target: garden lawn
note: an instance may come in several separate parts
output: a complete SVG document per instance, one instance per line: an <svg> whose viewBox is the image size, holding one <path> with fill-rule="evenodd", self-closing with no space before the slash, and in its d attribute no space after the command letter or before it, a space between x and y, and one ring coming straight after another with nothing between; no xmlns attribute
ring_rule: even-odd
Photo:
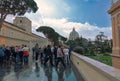
<svg viewBox="0 0 120 81"><path fill-rule="evenodd" d="M112 66L112 57L110 56L87 56L93 59L97 60L108 65Z"/></svg>

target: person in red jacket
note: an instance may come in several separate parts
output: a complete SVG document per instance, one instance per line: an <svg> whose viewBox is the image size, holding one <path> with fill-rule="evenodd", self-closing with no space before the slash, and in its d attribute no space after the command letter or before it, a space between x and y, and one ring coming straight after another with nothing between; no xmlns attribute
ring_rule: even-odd
<svg viewBox="0 0 120 81"><path fill-rule="evenodd" d="M24 64L28 64L29 51L29 48L25 45L23 48L24 55L23 53L24 59Z"/></svg>

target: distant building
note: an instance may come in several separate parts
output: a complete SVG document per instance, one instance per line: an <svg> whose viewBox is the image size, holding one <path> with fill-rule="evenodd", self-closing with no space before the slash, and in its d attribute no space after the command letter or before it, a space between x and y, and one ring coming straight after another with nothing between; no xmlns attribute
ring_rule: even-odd
<svg viewBox="0 0 120 81"><path fill-rule="evenodd" d="M115 67L120 69L120 0L115 1L117 2L112 2L112 5L109 11L107 12L110 14L111 14L112 28L112 36L113 42L112 55L112 65Z"/></svg>
<svg viewBox="0 0 120 81"><path fill-rule="evenodd" d="M78 38L79 38L79 36L78 32L75 31L75 28L73 28L73 29L69 36L69 40L74 40Z"/></svg>
<svg viewBox="0 0 120 81"><path fill-rule="evenodd" d="M5 21L2 26L2 28L0 32L0 45L11 46L22 45L22 44L26 45L30 47L32 47L37 43L42 47L48 44L50 44L50 41L46 38L44 38L35 34L31 32L31 26L32 28L31 23L31 22L28 18L24 17L16 17L14 20L13 24Z"/></svg>

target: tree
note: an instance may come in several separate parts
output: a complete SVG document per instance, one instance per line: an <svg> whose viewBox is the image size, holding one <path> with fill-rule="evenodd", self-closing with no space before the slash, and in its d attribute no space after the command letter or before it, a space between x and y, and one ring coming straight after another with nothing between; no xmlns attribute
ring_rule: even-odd
<svg viewBox="0 0 120 81"><path fill-rule="evenodd" d="M54 42L55 45L58 45L59 43L58 37L59 38L60 37L62 41L66 41L66 38L60 35L56 32L55 31L55 30L48 26L41 26L37 29L35 30L39 32L43 32L43 33L50 41Z"/></svg>
<svg viewBox="0 0 120 81"><path fill-rule="evenodd" d="M97 35L96 38L95 43L96 47L96 51L99 51L101 53L110 52L111 49L109 43L110 40L107 39L107 36L104 35L104 32L99 32L101 33Z"/></svg>
<svg viewBox="0 0 120 81"><path fill-rule="evenodd" d="M88 47L89 49L88 44L88 40L85 38L82 37L78 38L74 40L69 40L65 43L70 46L73 50L74 51L78 53L82 53L80 54L84 53L83 54L87 52L88 52Z"/></svg>
<svg viewBox="0 0 120 81"><path fill-rule="evenodd" d="M30 13L31 12L35 13L38 9L36 2L33 0L0 0L0 31L2 27L2 25L4 21L8 14L9 15L23 15L27 12Z"/></svg>
<svg viewBox="0 0 120 81"><path fill-rule="evenodd" d="M72 49L76 47L76 44L74 40L69 40L65 43L71 47L71 49Z"/></svg>
<svg viewBox="0 0 120 81"><path fill-rule="evenodd" d="M80 46L77 46L72 50L78 53L83 55L85 50L84 49L84 48Z"/></svg>

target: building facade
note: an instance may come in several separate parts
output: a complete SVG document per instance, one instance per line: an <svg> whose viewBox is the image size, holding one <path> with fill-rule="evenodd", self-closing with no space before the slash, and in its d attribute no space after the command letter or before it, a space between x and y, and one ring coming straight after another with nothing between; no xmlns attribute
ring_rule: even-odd
<svg viewBox="0 0 120 81"><path fill-rule="evenodd" d="M112 55L112 63L114 67L119 68L120 68L120 0L118 0L118 1L114 3L113 1L111 8L108 12L110 14L111 14L112 28L112 36L113 42Z"/></svg>
<svg viewBox="0 0 120 81"><path fill-rule="evenodd" d="M44 38L35 34L34 35L31 31L31 24L32 24L30 20L28 18L24 17L16 17L14 20L13 24L8 22L4 22L2 26L2 28L0 32L0 45L11 46L22 45L22 44L26 45L30 47L33 47L37 42L41 48L42 47L51 43L50 42L47 38Z"/></svg>
<svg viewBox="0 0 120 81"><path fill-rule="evenodd" d="M78 38L79 38L79 36L78 32L75 31L75 29L74 27L71 33L70 31L69 40L74 40Z"/></svg>

